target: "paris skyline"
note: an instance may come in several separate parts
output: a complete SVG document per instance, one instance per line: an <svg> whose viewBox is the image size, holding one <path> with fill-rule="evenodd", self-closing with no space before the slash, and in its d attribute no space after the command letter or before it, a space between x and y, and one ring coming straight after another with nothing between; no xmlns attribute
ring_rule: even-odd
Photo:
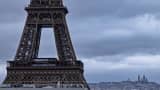
<svg viewBox="0 0 160 90"><path fill-rule="evenodd" d="M154 2L151 0L124 0L120 1L114 0L100 0L102 1L94 0L64 0L69 12L67 16L67 21L69 25L69 31L70 31L73 43L78 59L82 60L85 64L85 72L86 78L88 82L114 81L126 80L127 78L136 79L138 74L145 74L149 79L153 81L160 82L158 77L160 74L160 42L159 44L160 36L160 22L159 18L160 16L159 9L160 5L160 1L156 0ZM0 75L5 75L5 62L9 59L13 59L16 52L24 25L25 21L26 13L23 8L29 3L29 0L16 0L12 1L8 0L0 0L0 9L1 13L0 22L1 29L0 38L1 45L0 46L0 61L1 59L0 68ZM42 51L44 56L50 56L51 49L44 46L47 50ZM47 42L48 38L43 40ZM2 81L3 78L0 79Z"/></svg>

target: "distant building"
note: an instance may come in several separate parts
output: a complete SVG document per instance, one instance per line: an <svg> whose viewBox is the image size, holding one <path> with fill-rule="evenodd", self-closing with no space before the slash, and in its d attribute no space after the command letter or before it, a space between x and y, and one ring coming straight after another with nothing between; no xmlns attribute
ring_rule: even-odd
<svg viewBox="0 0 160 90"><path fill-rule="evenodd" d="M160 84L154 83L156 82L149 82L145 75L143 75L142 79L140 75L138 76L138 80L135 81L131 81L129 78L127 81L115 82L109 82L95 83L90 84L90 86L91 90L160 90Z"/></svg>

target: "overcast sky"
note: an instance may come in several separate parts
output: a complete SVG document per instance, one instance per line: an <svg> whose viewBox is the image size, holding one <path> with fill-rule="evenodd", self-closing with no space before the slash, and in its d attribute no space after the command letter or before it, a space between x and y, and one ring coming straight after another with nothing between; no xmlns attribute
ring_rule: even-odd
<svg viewBox="0 0 160 90"><path fill-rule="evenodd" d="M138 74L142 75L144 74L152 81L160 82L159 75L160 77L160 0L65 0L65 6L67 6L69 10L69 14L67 16L67 20L72 39L74 46L78 59L83 61L85 65L85 75L88 82L114 81L119 81L126 80L129 78L136 80ZM0 0L0 62L0 75L3 77L0 77L1 82L4 78L6 73L5 68L5 64L6 60L12 60L16 52L21 34L23 30L25 19L28 14L24 11L24 7L29 3L29 0ZM51 49L52 45L54 48L55 46L50 40L52 35L46 31L44 37L42 40L41 48L40 52L42 56L51 56L52 52L53 52L55 56L55 49Z"/></svg>

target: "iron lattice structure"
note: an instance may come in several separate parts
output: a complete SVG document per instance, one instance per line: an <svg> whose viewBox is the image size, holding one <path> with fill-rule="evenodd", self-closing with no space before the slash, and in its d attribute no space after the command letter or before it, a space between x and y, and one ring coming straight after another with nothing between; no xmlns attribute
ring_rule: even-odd
<svg viewBox="0 0 160 90"><path fill-rule="evenodd" d="M84 80L83 71L83 64L82 62L77 60L72 44L68 29L67 24L65 17L68 12L67 8L63 6L63 1L61 0L31 0L29 6L25 8L28 14L23 33L20 42L14 61L8 61L9 66L7 68L7 74L6 78L3 83L6 84L33 84L37 85L39 84L54 85L58 83L61 85L63 84L68 85L73 85L77 87L82 87L89 88L85 79ZM58 57L58 59L56 58L38 58L39 47L40 43L41 32L43 27L52 27L54 32L55 39Z"/></svg>

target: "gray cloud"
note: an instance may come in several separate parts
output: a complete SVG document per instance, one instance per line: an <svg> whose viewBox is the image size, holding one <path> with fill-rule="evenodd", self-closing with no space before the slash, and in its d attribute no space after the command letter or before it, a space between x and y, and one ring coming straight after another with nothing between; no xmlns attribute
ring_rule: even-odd
<svg viewBox="0 0 160 90"><path fill-rule="evenodd" d="M159 13L159 6L160 2L157 0L152 1L150 0L123 0L119 1L115 0L100 0L102 1L92 0L93 1L87 0L89 1L84 0L78 1L80 0L68 0L70 1L66 1L66 4L70 7L68 8L72 11L71 14L76 17L80 18L87 17L85 18L91 17L95 17L95 19L98 15L98 17L103 16L114 16L124 18L132 17L138 15L140 15L146 13L155 13L153 14Z"/></svg>
<svg viewBox="0 0 160 90"><path fill-rule="evenodd" d="M23 21L24 17L23 17L25 14L24 7L27 6L28 1L26 0L21 1L23 0L13 0L15 1L7 0L1 0L0 3L1 3L0 7L1 15L0 19L0 23L8 23L6 24L10 23L14 23L18 22Z"/></svg>
<svg viewBox="0 0 160 90"><path fill-rule="evenodd" d="M76 47L78 49L78 53L82 54L82 56L89 56L93 57L98 55L106 55L110 54L110 55L114 54L129 53L135 54L133 53L159 53L159 45L160 45L159 41L160 37L159 36L160 32L159 21L154 15L141 15L143 16L139 16L127 19L119 19L115 20L115 19L110 22L106 20L104 16L103 18L89 20L85 22L74 24L76 23L71 23L76 27L71 27L72 30L74 34L73 35ZM79 47L83 47L84 48L79 48ZM92 26L90 27L87 26Z"/></svg>
<svg viewBox="0 0 160 90"><path fill-rule="evenodd" d="M87 78L90 82L103 81L113 81L126 80L128 78L132 78L130 79L134 80L138 77L135 77L139 74L144 74L148 76L149 78L149 80L159 82L159 80L154 77L159 75L159 68L160 60L159 62L160 55L156 54L158 55L140 54L136 54L134 55L122 55L104 56L95 57L93 58L83 59L83 61L85 64L85 69L87 73L86 74ZM114 60L117 62L112 61L110 60ZM95 77L99 77L100 78L95 78Z"/></svg>
<svg viewBox="0 0 160 90"><path fill-rule="evenodd" d="M160 21L159 19L160 15L159 11L160 7L160 1L158 0L113 0L70 0L66 0L65 4L68 8L70 13L68 14L67 18L71 35L78 57L84 61L85 65L87 80L91 82L92 81L100 81L105 80L109 81L116 80L124 80L128 77L136 79L135 78L137 74L147 74L152 80L158 81L159 75L159 67L155 68L149 67L151 68L144 67L142 68L136 65L131 68L126 67L121 69L121 66L117 69L111 70L105 70L98 67L102 65L101 61L104 61L105 64L112 63L105 68L116 67L120 65L125 63L119 63L125 61L127 57L135 56L138 59L143 59L140 57L138 57L135 55L140 54L143 56L148 58L153 57L157 60L156 56L160 54L159 39L160 41ZM2 12L0 16L0 25L1 29L0 38L1 45L0 46L0 59L4 59L0 61L2 61L13 58L15 54L19 41L23 28L26 15L24 8L30 2L26 0L16 0L12 1L8 0L0 0L0 11ZM91 60L91 63L96 61L97 65L98 70L93 70L94 66L89 64L86 60ZM46 55L50 55L50 51L43 49L42 54ZM43 48L47 48L51 45L44 45ZM147 65L149 64L144 60L142 61ZM102 71L105 73L99 72L97 75L97 71ZM137 61L137 63L143 66L140 62ZM43 41L48 40L47 37ZM148 66L152 66L154 62ZM151 71L147 72L147 70L148 69ZM100 59L96 57L102 58Z"/></svg>

